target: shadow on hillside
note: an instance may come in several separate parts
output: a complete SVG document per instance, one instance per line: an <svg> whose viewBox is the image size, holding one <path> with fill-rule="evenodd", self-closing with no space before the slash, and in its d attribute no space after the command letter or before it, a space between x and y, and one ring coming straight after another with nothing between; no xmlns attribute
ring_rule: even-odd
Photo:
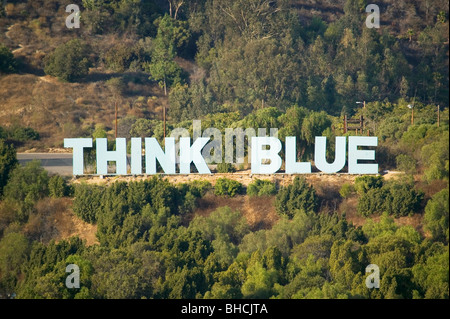
<svg viewBox="0 0 450 319"><path fill-rule="evenodd" d="M143 72L125 72L121 73L119 72L111 73L95 72L91 72L91 73L78 81L80 83L86 83L105 82L114 78L122 78L122 79L126 85L125 94L129 96L139 96L148 94L149 86L154 86L155 82L154 82L149 79L149 75Z"/></svg>
<svg viewBox="0 0 450 319"><path fill-rule="evenodd" d="M93 72L89 74L82 79L81 79L77 82L84 83L89 83L106 81L110 80L110 79L123 76L123 73L105 73L97 72Z"/></svg>
<svg viewBox="0 0 450 319"><path fill-rule="evenodd" d="M23 73L30 74L37 76L44 76L46 75L43 69L38 67L34 66L28 62L24 56L17 56L16 59L18 65L17 66L17 70L19 73Z"/></svg>

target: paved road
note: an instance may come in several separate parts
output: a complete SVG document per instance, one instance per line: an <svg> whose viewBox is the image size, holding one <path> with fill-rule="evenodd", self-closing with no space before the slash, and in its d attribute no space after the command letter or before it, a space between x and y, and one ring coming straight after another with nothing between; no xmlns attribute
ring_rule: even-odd
<svg viewBox="0 0 450 319"><path fill-rule="evenodd" d="M43 167L51 174L57 174L65 176L71 176L73 171L72 164L72 153L18 153L17 156L19 163L23 165L33 160L40 160Z"/></svg>
<svg viewBox="0 0 450 319"><path fill-rule="evenodd" d="M37 160L41 161L41 166L51 174L58 174L62 176L73 176L73 153L18 153L17 156L19 163L23 165L33 160ZM115 171L115 167L114 165L110 168L112 173ZM130 159L128 155L128 169L129 167Z"/></svg>

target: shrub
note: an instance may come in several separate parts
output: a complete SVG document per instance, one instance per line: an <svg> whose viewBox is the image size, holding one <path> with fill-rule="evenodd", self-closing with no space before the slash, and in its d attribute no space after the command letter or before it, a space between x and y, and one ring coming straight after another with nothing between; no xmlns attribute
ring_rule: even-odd
<svg viewBox="0 0 450 319"><path fill-rule="evenodd" d="M233 197L238 194L241 194L242 190L242 184L236 181L225 178L219 178L216 183L215 188L215 194L221 196L226 196Z"/></svg>
<svg viewBox="0 0 450 319"><path fill-rule="evenodd" d="M368 216L372 214L380 214L384 212L395 217L405 216L410 215L419 210L424 196L423 192L415 190L413 183L395 181L387 184L380 188L371 188L366 193L362 194L358 202L357 209L358 213L363 216Z"/></svg>
<svg viewBox="0 0 450 319"><path fill-rule="evenodd" d="M70 188L62 177L58 175L56 175L51 177L48 184L49 194L50 197L58 198L71 195L70 194Z"/></svg>
<svg viewBox="0 0 450 319"><path fill-rule="evenodd" d="M250 183L247 189L247 194L252 197L255 196L268 196L275 195L277 190L275 184L267 180L262 180L256 179L254 182Z"/></svg>
<svg viewBox="0 0 450 319"><path fill-rule="evenodd" d="M89 70L90 63L88 59L89 49L86 44L78 39L73 39L64 44L60 45L45 61L45 67L44 69L45 73L59 78L64 81L73 82L87 75Z"/></svg>
<svg viewBox="0 0 450 319"><path fill-rule="evenodd" d="M197 197L201 197L205 195L212 187L211 183L209 181L203 180L195 180L190 183L189 182L190 191L193 195Z"/></svg>
<svg viewBox="0 0 450 319"><path fill-rule="evenodd" d="M361 215L366 217L372 214L376 213L380 214L384 212L386 208L385 201L389 200L388 198L390 195L389 191L384 188L371 188L366 193L362 194L358 201L357 208L357 212Z"/></svg>
<svg viewBox="0 0 450 319"><path fill-rule="evenodd" d="M7 138L8 134L6 130L2 127L0 125L0 139L4 139Z"/></svg>
<svg viewBox="0 0 450 319"><path fill-rule="evenodd" d="M317 208L318 204L318 200L315 189L307 183L305 178L295 177L294 182L286 187L281 187L276 197L275 206L278 214L286 216L290 218L294 217L296 211L302 211L306 213L314 212Z"/></svg>
<svg viewBox="0 0 450 319"><path fill-rule="evenodd" d="M15 72L17 67L17 63L11 51L5 45L1 44L0 45L0 73L10 73Z"/></svg>
<svg viewBox="0 0 450 319"><path fill-rule="evenodd" d="M153 132L154 132L155 122L151 120L142 118L140 118L135 121L135 123L131 126L130 135L134 137L140 137L144 138L146 137L150 137L154 135Z"/></svg>
<svg viewBox="0 0 450 319"><path fill-rule="evenodd" d="M446 188L435 194L428 202L425 208L424 223L425 229L429 231L434 239L449 243L449 188Z"/></svg>
<svg viewBox="0 0 450 319"><path fill-rule="evenodd" d="M352 194L355 192L354 186L348 183L344 183L339 191L339 192L342 198L347 198Z"/></svg>
<svg viewBox="0 0 450 319"><path fill-rule="evenodd" d="M73 205L73 209L74 213L84 221L92 224L96 223L97 219L97 214L100 210L102 206L102 198L104 193L104 189L99 186L82 184L75 187L75 191Z"/></svg>
<svg viewBox="0 0 450 319"><path fill-rule="evenodd" d="M103 58L104 62L109 69L115 72L123 72L127 71L130 67L133 61L137 62L139 65L140 59L140 54L135 47L130 46L129 44L122 43L113 47L106 52Z"/></svg>
<svg viewBox="0 0 450 319"><path fill-rule="evenodd" d="M381 188L383 185L383 180L384 180L382 176L372 176L367 175L359 177L355 178L355 183L354 187L356 191L359 195L365 194L368 190L375 188Z"/></svg>
<svg viewBox="0 0 450 319"><path fill-rule="evenodd" d="M193 182L187 183L177 185L178 191L178 196L177 196L179 204L178 205L178 210L180 214L188 213L194 211L196 204L196 199L205 195L208 190L213 186L208 181L202 180L194 180Z"/></svg>
<svg viewBox="0 0 450 319"><path fill-rule="evenodd" d="M422 201L424 197L424 193L420 191L416 191L413 183L393 182L393 183L386 184L390 194L388 201L385 201L386 206L386 211L391 215L397 217L411 215L419 211Z"/></svg>
<svg viewBox="0 0 450 319"><path fill-rule="evenodd" d="M3 189L7 183L11 173L14 168L17 164L16 152L13 146L6 143L0 139L0 198L3 192Z"/></svg>
<svg viewBox="0 0 450 319"><path fill-rule="evenodd" d="M224 163L219 163L217 166L217 172L220 173L232 173L236 171L234 166L230 163L226 163L222 162Z"/></svg>
<svg viewBox="0 0 450 319"><path fill-rule="evenodd" d="M448 180L449 172L449 136L448 130L440 136L438 140L430 144L423 146L421 150L421 156L426 168L424 172L424 176L427 181L442 179Z"/></svg>
<svg viewBox="0 0 450 319"><path fill-rule="evenodd" d="M10 138L17 141L23 142L31 140L39 140L40 136L38 132L37 132L33 129L29 127L19 127L21 126L13 128L10 132Z"/></svg>
<svg viewBox="0 0 450 319"><path fill-rule="evenodd" d="M415 159L408 155L404 154L401 154L396 157L397 169L406 173L411 174L415 173L416 171L416 163Z"/></svg>
<svg viewBox="0 0 450 319"><path fill-rule="evenodd" d="M41 166L39 161L32 161L23 166L18 166L11 172L9 180L4 189L4 193L5 199L8 199L19 204L19 219L22 221L26 221L30 211L36 201L43 198L48 195L48 180L49 182L48 173Z"/></svg>

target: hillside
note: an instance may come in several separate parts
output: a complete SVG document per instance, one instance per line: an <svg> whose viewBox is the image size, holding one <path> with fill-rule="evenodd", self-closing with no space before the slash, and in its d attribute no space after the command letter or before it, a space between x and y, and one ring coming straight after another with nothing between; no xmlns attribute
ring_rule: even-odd
<svg viewBox="0 0 450 319"><path fill-rule="evenodd" d="M0 7L0 298L37 299L128 299L157 300L146 305L161 307L160 299L173 299L194 304L194 299L257 299L275 303L281 299L449 299L449 6L447 1L380 0L380 29L366 26L366 0L92 0L72 1L79 6L80 29L66 27L66 7L72 0L17 0ZM160 144L179 127L194 135L194 120L202 120L202 136L224 141L226 128L260 131L277 128L282 151L278 152L284 164L294 143L295 162L312 162L312 174L285 174L286 166L270 176L250 174L248 134L241 149L233 141L231 163L224 163L223 147L212 149L214 175L198 175L191 164L191 174L163 174L159 164L156 176L137 175L61 176L44 168L68 164L55 156L52 165L27 160L40 152L68 152L63 147L64 138L92 138L97 145L106 138L108 150L115 150L115 137L127 137L127 151L131 150L130 137L154 137ZM378 170L368 175L348 174L353 163L337 161L336 153L352 155L347 142L354 136L370 136ZM326 137L325 162L343 164L337 174L323 174L316 156L316 137ZM84 150L84 173L92 175L96 166L96 147ZM178 307L163 310L177 318ZM66 281L79 275L80 286ZM18 161L18 152L27 152L26 160ZM290 314L302 307L292 301ZM68 275L67 265L81 270ZM269 316L284 317L273 311Z"/></svg>
<svg viewBox="0 0 450 319"><path fill-rule="evenodd" d="M20 125L30 127L39 133L41 139L17 145L21 150L34 148L41 151L61 147L63 138L90 136L98 125L105 127L109 136L114 136L114 104L119 104L119 135L128 136L133 119L143 118L162 121L162 107L168 108L169 124L175 126L183 120L193 120L182 113L184 109L197 118L216 112L238 111L245 115L259 104L276 107L283 111L289 106L296 103L314 110L326 110L329 114L338 115L343 112L354 113L353 101L361 99L372 100L394 99L400 97L420 100L424 103L440 103L444 107L448 105L448 35L448 4L444 1L425 2L409 0L405 1L380 1L382 27L377 33L390 34L389 45L382 42L376 45L389 46L396 42L395 46L387 48L393 53L392 59L399 59L396 72L401 75L392 74L379 80L386 83L386 87L369 78L376 76L365 63L354 70L343 70L342 80L338 75L342 71L323 66L314 71L307 65L323 62L303 60L290 62L292 71L306 73L306 77L286 73L280 76L273 69L271 74L255 73L261 83L255 82L253 76L247 78L235 68L243 68L234 59L232 50L226 44L228 40L240 34L224 36L223 31L208 29L208 23L199 12L204 9L201 1L180 7L179 20L181 31L185 33L175 53L175 61L183 72L181 84L186 83L189 88L181 90L178 86L171 94L170 101L145 67L151 57L158 30L156 21L168 8L168 1L146 1L138 11L141 19L150 20L135 26L127 17L121 25L109 25L131 8L125 0L120 8L93 9L80 4L85 16L80 29L66 29L65 24L65 1L17 1L6 5L0 19L0 42L10 48L17 61L18 74L0 76L1 103L0 118L1 126L10 127ZM317 35L326 40L326 46L336 41L331 34L344 23L353 28L357 20L363 24L365 14L363 8L350 1L292 1L283 9L289 11L293 19L298 18L299 35L305 46L304 51L325 50L312 45ZM91 64L87 75L73 83L62 82L44 72L45 62L58 46L74 38L83 39L90 47L88 59ZM225 53L205 58L204 38L220 37L211 47ZM330 63L341 63L338 52L333 58L335 47L329 47ZM222 78L216 78L211 68L210 58L214 58ZM238 85L243 81L247 81L250 91L225 88ZM105 15L100 26L94 27L94 13ZM422 64L432 60L435 70L422 70ZM122 86L119 93L114 87L114 79L119 79ZM235 26L224 21L222 28L234 30ZM424 87L419 78L429 78L429 87ZM267 44L259 48L276 55ZM392 72L379 65L380 74ZM380 49L374 49L374 60L381 53ZM347 76L353 78L354 84L347 83ZM433 84L432 76L443 83ZM220 69L221 64L228 65L228 70ZM250 68L260 68L248 61ZM274 77L279 77L281 83L277 85ZM250 55L253 48L244 48ZM316 96L324 93L326 99ZM330 71L335 79L329 80ZM293 91L290 82L297 86ZM262 57L261 63L269 65Z"/></svg>

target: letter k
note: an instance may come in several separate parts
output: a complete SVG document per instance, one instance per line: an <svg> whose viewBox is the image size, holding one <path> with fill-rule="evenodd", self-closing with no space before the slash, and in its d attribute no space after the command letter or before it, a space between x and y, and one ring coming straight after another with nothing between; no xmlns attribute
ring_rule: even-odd
<svg viewBox="0 0 450 319"><path fill-rule="evenodd" d="M180 174L190 174L190 164L193 162L197 169L199 174L211 174L209 169L204 158L202 157L201 152L204 146L209 142L210 138L197 138L191 147L190 143L191 139L188 137L181 137L180 140Z"/></svg>

